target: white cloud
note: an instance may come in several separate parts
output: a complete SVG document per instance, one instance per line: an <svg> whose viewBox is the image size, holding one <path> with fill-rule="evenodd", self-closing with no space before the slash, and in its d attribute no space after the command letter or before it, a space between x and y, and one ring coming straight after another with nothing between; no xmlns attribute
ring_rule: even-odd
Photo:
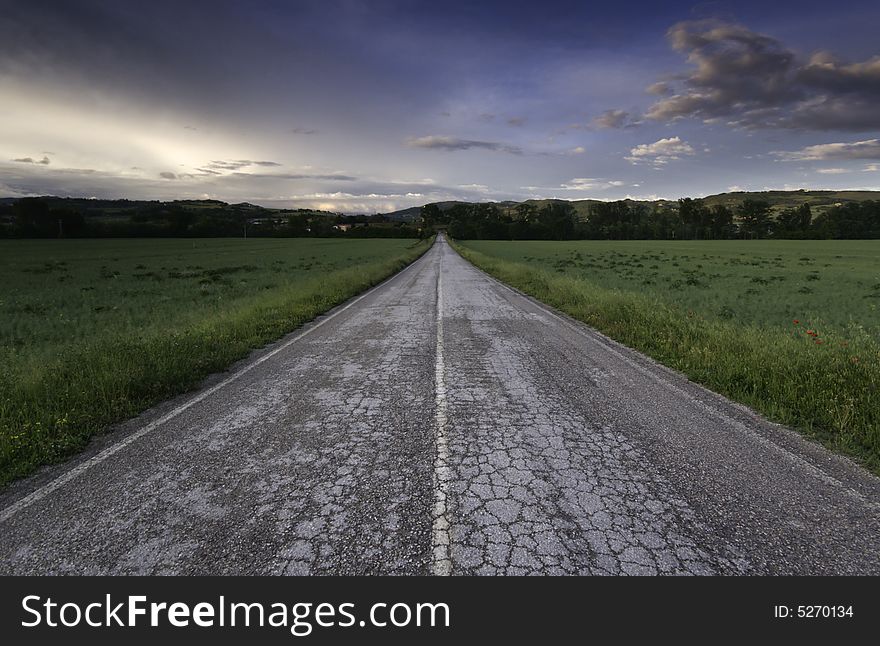
<svg viewBox="0 0 880 646"><path fill-rule="evenodd" d="M676 136L668 138L663 138L653 143L647 144L641 144L631 149L630 155L624 158L634 164L643 163L650 163L656 165L662 165L674 160L678 160L683 156L690 156L697 153L691 145Z"/></svg>
<svg viewBox="0 0 880 646"><path fill-rule="evenodd" d="M457 187L463 189L480 193L487 193L491 190L488 185L482 184L462 184Z"/></svg>
<svg viewBox="0 0 880 646"><path fill-rule="evenodd" d="M771 154L785 161L841 160L856 159L880 159L880 139L871 139L862 141L821 144L809 146L797 151L775 151Z"/></svg>
<svg viewBox="0 0 880 646"><path fill-rule="evenodd" d="M822 174L844 174L850 172L849 170L842 168L821 168L816 170L816 172Z"/></svg>
<svg viewBox="0 0 880 646"><path fill-rule="evenodd" d="M550 187L542 186L522 186L520 189L532 192L563 191L577 192L580 191L602 191L614 188L625 186L626 182L619 180L610 180L602 178L574 178L557 186Z"/></svg>
<svg viewBox="0 0 880 646"><path fill-rule="evenodd" d="M622 186L626 183L619 180L606 180L599 178L575 178L559 187L568 190L587 190L603 189Z"/></svg>

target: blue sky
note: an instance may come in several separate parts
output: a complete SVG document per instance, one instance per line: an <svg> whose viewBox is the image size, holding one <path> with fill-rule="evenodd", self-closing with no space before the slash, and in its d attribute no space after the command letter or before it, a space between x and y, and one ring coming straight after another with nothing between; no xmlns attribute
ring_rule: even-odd
<svg viewBox="0 0 880 646"><path fill-rule="evenodd" d="M738 189L795 188L880 188L880 48L876 40L880 4L873 2L600 3L590 2L446 2L382 1L137 3L132 2L0 2L0 195L46 194L163 199L207 197L277 206L306 206L353 212L383 211L447 199L494 200L544 197L610 199L697 196Z"/></svg>

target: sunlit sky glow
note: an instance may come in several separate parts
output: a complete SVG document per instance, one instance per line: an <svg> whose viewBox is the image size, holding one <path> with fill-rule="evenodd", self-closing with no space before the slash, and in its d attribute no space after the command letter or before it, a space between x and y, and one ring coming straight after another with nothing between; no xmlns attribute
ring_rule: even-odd
<svg viewBox="0 0 880 646"><path fill-rule="evenodd" d="M671 198L773 188L880 189L880 47L875 39L880 10L878 2L776 2L644 3L545 2L425 3L400 0L281 2L0 1L0 196L53 195L143 199L211 198L273 206L315 207L348 212L386 211L446 199L493 200L557 197L567 199Z"/></svg>

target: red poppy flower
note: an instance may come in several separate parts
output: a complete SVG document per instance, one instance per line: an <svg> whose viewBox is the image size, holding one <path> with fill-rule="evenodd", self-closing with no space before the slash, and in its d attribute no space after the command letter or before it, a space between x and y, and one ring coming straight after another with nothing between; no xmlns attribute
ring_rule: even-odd
<svg viewBox="0 0 880 646"><path fill-rule="evenodd" d="M798 319L794 319L793 322L794 325L799 325L799 321Z"/></svg>

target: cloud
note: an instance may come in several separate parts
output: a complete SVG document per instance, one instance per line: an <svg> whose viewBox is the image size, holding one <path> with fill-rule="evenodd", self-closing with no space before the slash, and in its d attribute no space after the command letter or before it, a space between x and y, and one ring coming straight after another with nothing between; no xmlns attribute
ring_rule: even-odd
<svg viewBox="0 0 880 646"><path fill-rule="evenodd" d="M261 179L307 180L336 181L355 181L359 178L341 174L297 174L275 173L255 173L233 172L232 176Z"/></svg>
<svg viewBox="0 0 880 646"><path fill-rule="evenodd" d="M170 180L175 180L177 179L177 175L175 173L166 171L164 172L160 172L159 175L160 178Z"/></svg>
<svg viewBox="0 0 880 646"><path fill-rule="evenodd" d="M873 163L867 165L863 168L863 172L880 172L880 164Z"/></svg>
<svg viewBox="0 0 880 646"><path fill-rule="evenodd" d="M868 159L880 159L880 138L847 143L831 143L808 146L798 151L775 151L771 154L785 161L843 160Z"/></svg>
<svg viewBox="0 0 880 646"><path fill-rule="evenodd" d="M527 119L524 117L511 117L507 119L507 124L514 127L521 127L526 124Z"/></svg>
<svg viewBox="0 0 880 646"><path fill-rule="evenodd" d="M621 110L607 110L592 120L592 125L599 128L608 129L617 129L625 127L628 123L630 115L628 112Z"/></svg>
<svg viewBox="0 0 880 646"><path fill-rule="evenodd" d="M682 53L695 68L679 76L678 88L671 82L658 82L648 88L650 92L666 96L652 105L646 113L646 118L667 122L686 117L747 128L783 128L787 129L868 131L880 128L880 112L876 108L880 95L880 56L858 63L841 62L828 52L821 52L804 61L783 43L769 36L755 32L739 24L715 20L679 22L668 31L667 36L673 48Z"/></svg>
<svg viewBox="0 0 880 646"><path fill-rule="evenodd" d="M603 190L608 188L624 186L625 182L618 180L607 180L599 178L575 178L559 187L566 190Z"/></svg>
<svg viewBox="0 0 880 646"><path fill-rule="evenodd" d="M485 122L493 122L495 118L495 114L489 113L483 113L478 116L478 120Z"/></svg>
<svg viewBox="0 0 880 646"><path fill-rule="evenodd" d="M413 147L440 150L453 151L460 151L472 149L481 149L518 155L522 154L522 150L518 147L502 143L487 141L461 139L453 137L433 135L407 139L407 145Z"/></svg>
<svg viewBox="0 0 880 646"><path fill-rule="evenodd" d="M634 164L643 163L650 163L656 166L663 165L670 161L677 160L684 156L694 155L696 151L691 145L677 137L663 138L651 144L641 144L631 149L630 155L624 158Z"/></svg>
<svg viewBox="0 0 880 646"><path fill-rule="evenodd" d="M491 190L489 186L484 184L462 184L457 186L458 188L470 191L474 191L478 193L487 193Z"/></svg>
<svg viewBox="0 0 880 646"><path fill-rule="evenodd" d="M272 161L235 160L212 160L205 167L216 170L236 171L249 166L274 167L282 166L282 164Z"/></svg>
<svg viewBox="0 0 880 646"><path fill-rule="evenodd" d="M572 155L578 155L583 154L587 151L586 150L583 146L578 146L571 149L567 152L567 154Z"/></svg>
<svg viewBox="0 0 880 646"><path fill-rule="evenodd" d="M668 82L660 81L647 87L646 90L647 93L660 96L667 96L673 93L673 91Z"/></svg>
<svg viewBox="0 0 880 646"><path fill-rule="evenodd" d="M318 132L316 129L309 129L300 127L296 127L290 131L295 134L306 135L312 135Z"/></svg>
<svg viewBox="0 0 880 646"><path fill-rule="evenodd" d="M820 174L844 174L850 172L849 170L842 168L821 168L814 171Z"/></svg>
<svg viewBox="0 0 880 646"><path fill-rule="evenodd" d="M51 162L48 157L44 156L40 161L30 157L17 158L12 160L12 161L20 163L24 163L44 165L49 165Z"/></svg>
<svg viewBox="0 0 880 646"><path fill-rule="evenodd" d="M625 186L627 184L620 180L609 180L602 178L574 178L569 181L553 187L531 186L524 186L519 188L532 192L561 191L598 191Z"/></svg>

